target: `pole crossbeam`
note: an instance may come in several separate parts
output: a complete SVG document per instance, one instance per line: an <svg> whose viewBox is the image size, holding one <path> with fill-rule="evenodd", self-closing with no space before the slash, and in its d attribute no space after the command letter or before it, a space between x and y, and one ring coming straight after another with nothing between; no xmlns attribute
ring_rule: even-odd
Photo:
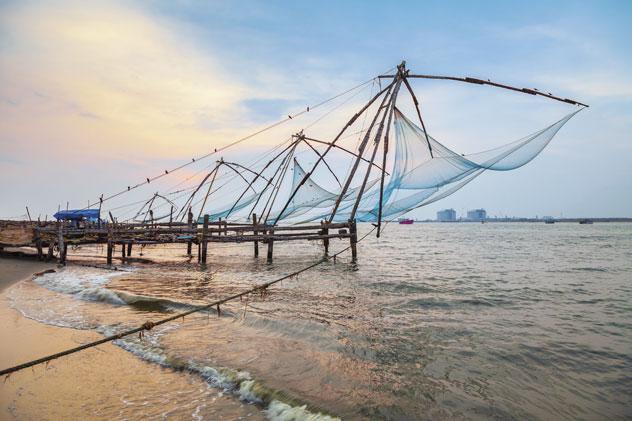
<svg viewBox="0 0 632 421"><path fill-rule="evenodd" d="M459 77L438 75L408 74L407 78L429 79L440 80L448 80L480 85L487 85L504 89L536 96L540 96L566 103L585 107L589 107L589 105L570 99L557 96L550 93L546 93L534 88L521 88L495 82L488 79L487 80L470 77ZM395 75L381 75L377 78L385 78L387 79L395 77Z"/></svg>

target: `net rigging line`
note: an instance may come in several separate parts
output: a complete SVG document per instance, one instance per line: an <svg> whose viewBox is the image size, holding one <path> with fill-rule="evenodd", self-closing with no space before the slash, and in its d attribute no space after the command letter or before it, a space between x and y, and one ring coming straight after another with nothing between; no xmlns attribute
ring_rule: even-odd
<svg viewBox="0 0 632 421"><path fill-rule="evenodd" d="M193 186L174 191L175 188L181 185L207 171L211 168L212 164L205 166L192 175L186 178L170 188L165 195L172 195L182 193L186 193L178 196L173 199L175 201L185 196L190 192L198 188L198 183L194 184ZM252 167L281 147L291 139L291 137L276 145L269 150L265 152L258 158L248 165ZM228 176L227 180L213 191L213 193L229 183L238 176L234 173L227 173L217 177L216 181L223 180ZM138 204L142 203L146 200L142 200L131 203L132 204L124 205L109 209L110 210L118 209L130 206L133 204ZM153 209L158 209L166 205L164 204L160 204ZM123 215L131 213L131 211L125 211ZM130 220L129 218L121 222L126 222ZM210 182L206 182L202 186L207 184Z"/></svg>
<svg viewBox="0 0 632 421"><path fill-rule="evenodd" d="M157 326L165 324L187 316L196 313L207 310L212 310L215 306L219 317L220 311L220 305L248 295L256 292L265 293L268 287L297 276L302 273L312 269L328 261L329 257L333 257L335 262L336 257L352 247L348 246L332 255L329 255L305 267L276 279L255 286L247 290L212 302L156 321L147 321L135 328L129 329L119 333L107 336L99 340L91 342L50 355L1 370L0 371L0 376L8 376L13 373L39 364L46 363L59 358L65 356L109 342L121 339L128 336L150 330ZM359 239L356 244L362 241L370 235L377 227L374 227Z"/></svg>
<svg viewBox="0 0 632 421"><path fill-rule="evenodd" d="M294 114L289 115L285 118L269 125L255 132L240 138L224 146L217 148L213 151L180 165L170 170L166 170L162 173L153 177L147 177L145 181L132 186L129 186L125 189L105 197L102 196L93 203L80 210L84 210L92 206L112 199L144 185L149 184L154 181L188 166L197 161L202 160L232 147L280 125L304 114L325 104L364 86L374 81L376 76L353 87L320 102ZM387 72L393 69L391 67Z"/></svg>
<svg viewBox="0 0 632 421"><path fill-rule="evenodd" d="M365 83L362 88L356 87L356 92L340 103L332 107L322 115L303 128L306 129L312 127L355 98L363 92L368 83ZM253 167L287 143L293 139L290 137L285 140L275 145L246 166ZM171 191L190 180L198 176L209 169L213 165L204 165L201 169L169 188L165 194L168 195L175 193ZM228 184L235 179L236 175L232 173L226 181L213 191L214 193L224 186ZM195 189L197 185L185 189L180 191L191 191ZM166 203L162 203L152 209L157 209L166 206ZM216 181L220 181L228 175L227 174L217 177ZM123 215L127 214L131 214L133 210L125 211ZM132 203L136 204L145 203L141 200ZM121 222L127 222L134 218L127 218ZM201 203L201 199L196 202L193 206ZM129 206L127 205L117 207L118 209ZM184 195L174 198L174 201L178 199ZM375 85L375 77L372 84ZM245 170L240 170L239 173L241 173ZM208 182L202 184L208 184ZM108 210L114 210L114 208Z"/></svg>

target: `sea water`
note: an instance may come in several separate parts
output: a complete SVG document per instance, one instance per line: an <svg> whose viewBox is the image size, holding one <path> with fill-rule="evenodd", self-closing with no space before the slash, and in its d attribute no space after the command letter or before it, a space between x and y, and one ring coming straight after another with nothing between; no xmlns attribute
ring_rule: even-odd
<svg viewBox="0 0 632 421"><path fill-rule="evenodd" d="M221 312L202 312L153 329L141 339L136 335L114 342L140 359L204 379L209 389L181 395L171 391L162 411L180 418L198 418L219 393L253 406L253 411L271 419L435 419L439 418L596 419L632 416L632 224L439 223L389 226L379 240L370 235L358 245L358 263L351 263L348 253L270 288L267 294L254 294L221 307ZM14 286L8 293L12 306L28 317L49 324L110 334L218 299L295 271L323 258L323 245L315 242L276 243L274 263L253 257L252 244L210 244L208 263L204 268L187 257L185 245L134 247L133 260L116 271L73 265ZM80 264L104 264L102 248L84 247L69 251L69 260ZM144 408L125 401L127 415L143 415ZM331 253L348 246L347 241L331 241ZM361 235L373 228L367 224L358 224ZM112 408L112 416L122 413Z"/></svg>

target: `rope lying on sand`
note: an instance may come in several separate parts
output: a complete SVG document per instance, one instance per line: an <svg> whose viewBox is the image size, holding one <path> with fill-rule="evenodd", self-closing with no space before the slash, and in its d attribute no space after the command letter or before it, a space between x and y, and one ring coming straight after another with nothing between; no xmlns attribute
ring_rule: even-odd
<svg viewBox="0 0 632 421"><path fill-rule="evenodd" d="M147 321L138 327L105 337L99 340L34 360L11 367L6 369L0 370L0 376L7 375L43 363L90 348L134 334L150 330L154 327L179 319L192 314L217 307L218 315L220 310L219 306L224 303L257 292L264 292L269 287L284 280L294 277L323 263L331 256L336 262L336 257L351 248L348 245L347 247L310 265L300 269L292 273L276 279L256 286L243 292L226 297L206 305L197 307L187 311L175 314L169 317L156 321ZM373 229L359 239L358 242L362 241L375 230L375 226Z"/></svg>

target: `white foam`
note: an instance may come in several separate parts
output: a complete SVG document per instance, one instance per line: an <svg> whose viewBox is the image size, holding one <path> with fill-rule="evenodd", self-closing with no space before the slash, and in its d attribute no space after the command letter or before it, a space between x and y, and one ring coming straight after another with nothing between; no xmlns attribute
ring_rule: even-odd
<svg viewBox="0 0 632 421"><path fill-rule="evenodd" d="M75 295L87 289L102 287L106 284L113 278L122 274L112 271L107 271L90 268L76 267L66 267L66 268L34 278L35 283L55 292Z"/></svg>
<svg viewBox="0 0 632 421"><path fill-rule="evenodd" d="M340 421L340 419L318 413L313 413L308 410L307 409L306 405L302 406L292 406L277 400L273 400L265 411L267 418L274 421L333 421L335 420Z"/></svg>

